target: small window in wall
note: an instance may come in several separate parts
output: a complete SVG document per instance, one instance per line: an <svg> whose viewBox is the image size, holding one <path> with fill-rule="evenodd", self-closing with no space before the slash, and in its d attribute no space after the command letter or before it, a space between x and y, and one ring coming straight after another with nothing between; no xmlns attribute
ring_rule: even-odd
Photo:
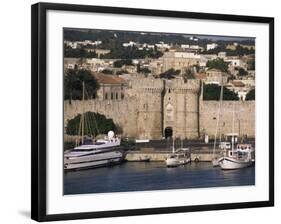
<svg viewBox="0 0 281 224"><path fill-rule="evenodd" d="M111 93L111 100L113 100L113 93Z"/></svg>
<svg viewBox="0 0 281 224"><path fill-rule="evenodd" d="M118 93L116 93L116 99L118 99Z"/></svg>
<svg viewBox="0 0 281 224"><path fill-rule="evenodd" d="M171 93L171 90L169 88L168 93Z"/></svg>
<svg viewBox="0 0 281 224"><path fill-rule="evenodd" d="M121 99L124 99L124 95L125 94L121 93Z"/></svg>
<svg viewBox="0 0 281 224"><path fill-rule="evenodd" d="M105 100L109 99L108 98L108 94L106 92L105 94Z"/></svg>

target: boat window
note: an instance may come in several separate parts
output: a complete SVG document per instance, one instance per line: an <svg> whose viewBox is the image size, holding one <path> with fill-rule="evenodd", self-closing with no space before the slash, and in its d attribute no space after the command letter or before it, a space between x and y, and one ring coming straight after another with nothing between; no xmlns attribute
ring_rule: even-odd
<svg viewBox="0 0 281 224"><path fill-rule="evenodd" d="M99 145L106 144L104 142L95 142L94 145Z"/></svg>
<svg viewBox="0 0 281 224"><path fill-rule="evenodd" d="M97 150L92 148L88 148L86 149L76 149L73 151L78 152L84 152Z"/></svg>

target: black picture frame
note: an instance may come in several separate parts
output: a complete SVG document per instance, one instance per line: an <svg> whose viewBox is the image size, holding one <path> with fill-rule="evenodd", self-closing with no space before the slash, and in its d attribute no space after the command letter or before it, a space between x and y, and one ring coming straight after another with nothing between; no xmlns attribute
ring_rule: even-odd
<svg viewBox="0 0 281 224"><path fill-rule="evenodd" d="M274 18L233 15L172 11L143 9L81 5L65 4L43 3L32 4L32 14L31 21L32 29L31 33L32 37L31 55L32 63L31 67L32 77L32 106L31 104L32 137L31 174L32 178L31 183L31 218L38 221L46 221L78 219L125 216L186 212L229 209L263 207L274 206ZM61 214L54 214L50 215L46 213L46 143L46 130L47 126L46 115L46 57L46 14L48 10L57 10L93 13L104 13L145 16L186 18L225 21L262 23L269 25L269 121L269 201L263 201L205 205L187 206L167 207L109 211Z"/></svg>

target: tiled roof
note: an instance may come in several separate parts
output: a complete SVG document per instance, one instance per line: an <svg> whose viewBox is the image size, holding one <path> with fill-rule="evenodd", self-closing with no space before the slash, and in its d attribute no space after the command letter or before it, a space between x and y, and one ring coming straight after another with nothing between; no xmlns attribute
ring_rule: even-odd
<svg viewBox="0 0 281 224"><path fill-rule="evenodd" d="M207 72L223 72L219 69L213 68L212 69L208 69Z"/></svg>
<svg viewBox="0 0 281 224"><path fill-rule="evenodd" d="M232 81L233 86L238 87L244 87L245 85L243 82L235 80Z"/></svg>
<svg viewBox="0 0 281 224"><path fill-rule="evenodd" d="M202 73L195 73L195 75L194 75L196 79L205 79L207 77L206 73L200 72Z"/></svg>
<svg viewBox="0 0 281 224"><path fill-rule="evenodd" d="M122 78L117 76L118 75L110 75L98 73L94 74L94 75L99 83L104 84L124 84L126 83L125 79Z"/></svg>

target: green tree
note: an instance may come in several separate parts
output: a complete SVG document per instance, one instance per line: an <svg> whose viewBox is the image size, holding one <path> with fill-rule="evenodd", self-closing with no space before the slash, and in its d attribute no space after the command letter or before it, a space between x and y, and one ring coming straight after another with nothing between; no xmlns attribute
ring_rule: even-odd
<svg viewBox="0 0 281 224"><path fill-rule="evenodd" d="M153 49L144 49L140 50L136 47L135 46L129 47L123 47L120 43L114 47L109 47L110 53L102 55L101 54L101 58L108 59L108 58L113 59L124 59L151 58L158 58L162 56L164 54L160 51L156 50L156 51Z"/></svg>
<svg viewBox="0 0 281 224"><path fill-rule="evenodd" d="M173 68L170 69L160 74L160 78L170 79L174 79L175 77L176 76L180 74L180 70L176 70Z"/></svg>
<svg viewBox="0 0 281 224"><path fill-rule="evenodd" d="M240 45L238 45L235 50L226 49L227 56L242 56L244 55L255 54L255 49L253 47L249 49L250 48L243 47Z"/></svg>
<svg viewBox="0 0 281 224"><path fill-rule="evenodd" d="M195 79L194 72L191 72L193 71L189 68L190 69L187 69L183 75L184 80L186 81L188 79Z"/></svg>
<svg viewBox="0 0 281 224"><path fill-rule="evenodd" d="M238 68L239 76L244 76L248 75L248 72L243 68L239 68L239 70Z"/></svg>
<svg viewBox="0 0 281 224"><path fill-rule="evenodd" d="M65 73L64 78L64 98L65 100L69 100L71 104L71 100L81 100L82 98L82 85L83 81L85 83L85 87L86 93L85 97L90 98L94 98L99 87L99 85L97 81L90 71L88 70L67 69Z"/></svg>
<svg viewBox="0 0 281 224"><path fill-rule="evenodd" d="M137 66L137 73L140 73L141 69L140 63L138 63Z"/></svg>
<svg viewBox="0 0 281 224"><path fill-rule="evenodd" d="M87 50L83 48L79 48L73 49L69 47L65 47L64 50L64 57L77 58L97 58L97 55L95 51L87 51Z"/></svg>
<svg viewBox="0 0 281 224"><path fill-rule="evenodd" d="M145 67L143 68L141 68L139 72L142 73L147 74L151 73L151 70Z"/></svg>
<svg viewBox="0 0 281 224"><path fill-rule="evenodd" d="M218 59L210 60L208 61L206 65L206 67L208 67L210 69L218 69L224 72L227 72L228 70L228 63L226 62L224 62L224 60L220 58L216 58Z"/></svg>
<svg viewBox="0 0 281 224"><path fill-rule="evenodd" d="M101 71L101 73L106 74L111 74L109 75L113 74L113 71L109 69L105 69Z"/></svg>
<svg viewBox="0 0 281 224"><path fill-rule="evenodd" d="M99 113L91 112L87 111L89 112L84 113L84 134L87 135L92 136L96 136L100 134L107 134L109 130L116 131L117 127L111 118L106 118L105 115ZM70 120L68 120L66 128L66 133L69 135L80 135L81 133L80 126L81 114L79 114Z"/></svg>
<svg viewBox="0 0 281 224"><path fill-rule="evenodd" d="M246 99L246 101L255 100L255 89L250 90L246 95L245 101Z"/></svg>
<svg viewBox="0 0 281 224"><path fill-rule="evenodd" d="M114 67L120 68L124 65L133 65L132 60L130 59L123 59L121 60L116 60L114 63Z"/></svg>
<svg viewBox="0 0 281 224"><path fill-rule="evenodd" d="M204 84L203 87L203 100L219 100L220 96L221 86L220 86L216 84ZM230 90L225 87L223 87L223 100L239 100L238 94Z"/></svg>

